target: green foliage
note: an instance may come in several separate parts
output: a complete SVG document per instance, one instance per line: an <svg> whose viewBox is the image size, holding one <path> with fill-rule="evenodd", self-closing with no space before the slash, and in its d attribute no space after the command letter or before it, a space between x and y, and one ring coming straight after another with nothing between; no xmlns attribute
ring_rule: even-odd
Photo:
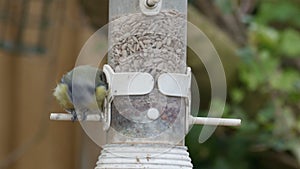
<svg viewBox="0 0 300 169"><path fill-rule="evenodd" d="M276 46L278 46L279 36L278 32L274 29L270 27L264 26L266 25L261 25L254 23L252 23L250 28L249 29L249 35L250 43L252 43L256 47L260 49L264 49L271 50L275 49Z"/></svg>
<svg viewBox="0 0 300 169"><path fill-rule="evenodd" d="M299 57L300 55L300 46L299 48L300 42L300 34L299 32L294 30L295 29L287 29L282 32L281 42L279 47L280 49L281 54L288 57Z"/></svg>
<svg viewBox="0 0 300 169"><path fill-rule="evenodd" d="M255 16L255 20L260 24L264 25L268 25L273 23L277 23L284 24L297 27L300 27L300 22L299 18L300 14L299 6L299 2L295 2L291 0L284 1L278 0L265 0L267 1L262 1L260 6L259 7L260 9L258 15Z"/></svg>
<svg viewBox="0 0 300 169"><path fill-rule="evenodd" d="M239 83L229 91L229 100L226 106L226 112L224 116L233 118L237 117L242 119L242 126L237 128L225 128L219 127L213 137L204 144L198 144L195 133L200 133L202 127L194 127L191 133L187 138L187 142L190 147L190 151L196 168L207 169L252 169L256 168L265 169L279 169L283 168L271 163L262 165L260 158L267 152L272 151L283 154L292 153L291 159L296 163L296 158L300 162L300 75L299 67L283 64L287 59L291 59L296 62L300 62L300 2L289 0L285 1L274 0L261 1L258 5L258 11L255 15L251 16L252 20L249 24L248 30L248 44L237 52L241 58L242 62L239 66L238 71ZM219 5L223 5L225 12L230 12L230 8L224 5L223 2L216 1ZM286 163L284 168L288 168L295 165L288 165ZM280 163L281 158L279 156L276 162ZM258 157L259 153L263 155Z"/></svg>

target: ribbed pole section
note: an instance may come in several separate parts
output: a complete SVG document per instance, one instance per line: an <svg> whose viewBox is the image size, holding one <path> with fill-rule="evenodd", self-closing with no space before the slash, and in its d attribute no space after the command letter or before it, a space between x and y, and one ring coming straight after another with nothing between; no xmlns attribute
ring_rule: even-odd
<svg viewBox="0 0 300 169"><path fill-rule="evenodd" d="M96 168L95 169L139 169L143 168L150 169L192 169L192 164L188 154L186 146L175 146L171 148L165 146L167 145L159 144L109 144L104 146L100 156L99 157Z"/></svg>

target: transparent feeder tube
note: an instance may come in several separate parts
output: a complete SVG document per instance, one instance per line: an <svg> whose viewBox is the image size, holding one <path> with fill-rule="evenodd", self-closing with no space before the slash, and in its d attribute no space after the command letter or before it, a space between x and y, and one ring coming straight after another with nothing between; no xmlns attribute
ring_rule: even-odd
<svg viewBox="0 0 300 169"><path fill-rule="evenodd" d="M109 47L108 64L113 68L115 72L146 72L153 76L155 83L154 89L148 94L140 96L116 96L113 101L112 105L111 120L111 126L108 132L108 143L163 143L175 145L184 145L183 141L186 129L186 103L183 98L166 96L159 91L157 85L157 79L163 73L176 73L185 74L187 69L186 64L186 28L187 6L187 0L151 0L152 5L147 6L147 0L110 0L109 9Z"/></svg>

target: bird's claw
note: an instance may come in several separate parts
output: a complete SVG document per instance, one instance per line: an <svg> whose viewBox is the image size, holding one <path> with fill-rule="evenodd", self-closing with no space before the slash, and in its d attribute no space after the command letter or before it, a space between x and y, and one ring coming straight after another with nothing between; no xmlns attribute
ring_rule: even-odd
<svg viewBox="0 0 300 169"><path fill-rule="evenodd" d="M78 118L77 114L73 114L73 117L71 119L72 122L78 121Z"/></svg>
<svg viewBox="0 0 300 169"><path fill-rule="evenodd" d="M73 115L71 119L72 122L78 121L78 117L76 112L74 111L73 110L71 114Z"/></svg>

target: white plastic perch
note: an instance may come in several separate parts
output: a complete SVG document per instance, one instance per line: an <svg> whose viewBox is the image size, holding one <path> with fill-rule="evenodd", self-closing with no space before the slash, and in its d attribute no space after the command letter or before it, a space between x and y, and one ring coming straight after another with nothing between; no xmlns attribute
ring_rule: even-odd
<svg viewBox="0 0 300 169"><path fill-rule="evenodd" d="M190 125L197 124L205 125L220 126L240 126L241 124L241 119L237 119L221 118L204 117L196 117L190 116L189 119L189 123Z"/></svg>
<svg viewBox="0 0 300 169"><path fill-rule="evenodd" d="M66 121L71 121L73 120L73 116L72 114L60 113L51 113L50 118L51 120ZM89 114L84 117L80 115L78 115L76 120L79 121L102 121L103 118L98 114Z"/></svg>
<svg viewBox="0 0 300 169"><path fill-rule="evenodd" d="M206 117L196 117L190 116L189 120L189 124L191 125L198 124L203 125L222 126L240 126L241 124L241 120L239 119L218 118ZM69 114L57 113L51 113L50 118L52 120L66 121L70 121L73 120L73 115ZM82 115L78 115L77 120L80 121L102 121L102 119L100 115L96 114L88 114L84 119Z"/></svg>

